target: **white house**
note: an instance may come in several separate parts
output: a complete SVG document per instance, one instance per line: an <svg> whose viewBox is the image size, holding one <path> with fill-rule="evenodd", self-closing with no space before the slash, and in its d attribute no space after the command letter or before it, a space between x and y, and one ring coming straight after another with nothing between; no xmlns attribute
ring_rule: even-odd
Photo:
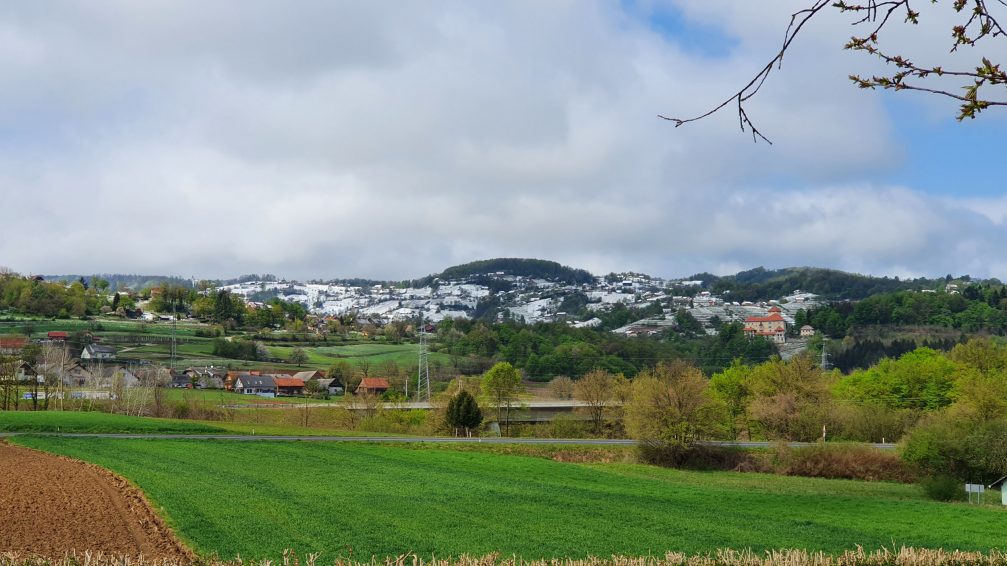
<svg viewBox="0 0 1007 566"><path fill-rule="evenodd" d="M116 352L114 348L110 346L104 346L93 344L87 344L81 354L80 359L83 360L102 361L115 359Z"/></svg>

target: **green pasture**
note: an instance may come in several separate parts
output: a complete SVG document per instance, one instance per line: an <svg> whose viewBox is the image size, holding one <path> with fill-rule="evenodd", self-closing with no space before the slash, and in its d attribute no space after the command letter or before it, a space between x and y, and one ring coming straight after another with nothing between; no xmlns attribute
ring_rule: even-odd
<svg viewBox="0 0 1007 566"><path fill-rule="evenodd" d="M112 317L101 317L91 320L69 319L48 319L14 318L6 317L0 321L0 334L25 334L26 325L30 326L34 337L40 336L50 331L65 331L69 332L86 331L92 331L99 335L110 333L137 335L172 335L172 324L168 322L150 322L124 319ZM175 333L179 336L193 336L196 330L200 328L207 328L207 325L194 322L181 321L176 324Z"/></svg>
<svg viewBox="0 0 1007 566"><path fill-rule="evenodd" d="M200 389L169 388L164 390L165 399L174 402L191 402L205 405L266 404L279 404L304 403L305 399L297 397L282 397L268 398L255 395L247 395L224 390ZM314 404L326 403L325 401L313 399L307 401Z"/></svg>
<svg viewBox="0 0 1007 566"><path fill-rule="evenodd" d="M225 429L208 424L185 420L145 418L98 412L48 411L0 411L0 432L55 432L78 433L139 433L202 434L227 432Z"/></svg>
<svg viewBox="0 0 1007 566"><path fill-rule="evenodd" d="M324 369L341 360L358 367L364 364L370 364L372 371L380 373L381 367L390 363L402 368L416 365L418 357L418 346L414 344L399 344L365 343L335 346L303 347L308 356L308 366ZM268 346L271 357L285 360L289 359L295 346ZM429 353L429 361L433 364L450 365L450 355L437 352Z"/></svg>
<svg viewBox="0 0 1007 566"><path fill-rule="evenodd" d="M374 444L89 439L50 437L16 437L15 442L97 463L123 475L142 488L183 538L201 554L244 559L279 558L284 549L295 549L301 556L320 551L323 563L341 555L366 560L412 552L428 558L497 552L527 558L626 555L660 555L669 550L704 553L727 547L760 551L777 548L800 548L833 553L860 545L869 550L903 545L983 550L1007 546L1007 536L1000 527L1007 517L1001 509L928 501L916 486L719 472L687 472L630 464L565 464L542 458Z"/></svg>
<svg viewBox="0 0 1007 566"><path fill-rule="evenodd" d="M222 358L213 354L213 340L205 338L192 338L189 342L176 344L176 367L199 366L213 364L236 369L249 369L267 366L279 369L297 370L316 369L325 370L340 360L356 367L368 364L373 375L379 375L384 367L391 363L400 368L415 366L418 354L417 344L386 344L378 343L320 346L266 345L271 359L289 360L295 347L303 348L309 359L302 367L283 362L276 363ZM170 344L143 344L134 346L123 346L117 355L122 359L143 359L164 363L170 359ZM432 364L450 365L450 356L440 353L431 353L429 359Z"/></svg>
<svg viewBox="0 0 1007 566"><path fill-rule="evenodd" d="M67 433L128 434L229 434L252 435L325 436L388 436L384 434L365 431L349 431L328 426L324 407L311 407L308 427L301 426L302 413L300 408L285 410L268 410L264 413L248 410L235 411L235 421L206 421L137 417L99 412L51 411L12 411L0 412L0 432L41 433Z"/></svg>

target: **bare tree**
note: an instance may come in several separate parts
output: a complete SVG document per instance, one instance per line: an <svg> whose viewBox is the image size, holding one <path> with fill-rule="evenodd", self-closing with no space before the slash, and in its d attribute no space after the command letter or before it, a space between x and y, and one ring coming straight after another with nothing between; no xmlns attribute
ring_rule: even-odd
<svg viewBox="0 0 1007 566"><path fill-rule="evenodd" d="M20 361L17 356L4 355L0 357L0 409L5 410L18 410L18 404L19 390L18 383L18 369L20 365Z"/></svg>
<svg viewBox="0 0 1007 566"><path fill-rule="evenodd" d="M70 356L65 342L51 341L43 343L40 356L41 362L39 366L42 373L45 398L45 409L49 409L49 399L54 388L60 404L60 410L64 409L65 383L65 371Z"/></svg>
<svg viewBox="0 0 1007 566"><path fill-rule="evenodd" d="M863 52L894 68L895 73L865 77L852 73L849 77L858 88L918 91L950 98L961 102L957 119L974 118L980 112L994 106L1007 106L1007 73L997 64L984 57L968 66L953 69L934 63L917 63L907 56L893 53L880 47L881 33L895 20L902 19L904 24L918 25L921 13L913 8L919 0L864 0L858 3L841 0L815 0L811 6L792 14L780 50L760 71L739 90L706 112L690 118L658 117L673 122L676 127L705 118L733 104L737 109L741 131L751 131L754 141L762 140L772 143L752 122L744 105L758 93L773 70L781 68L783 59L795 39L809 21L828 7L836 8L840 13L854 15L853 24L866 33L851 37L844 47L849 50ZM952 41L950 52L956 54L962 46L973 47L985 39L995 39L1007 36L990 6L1007 9L1007 0L949 0L954 16L950 26ZM998 93L991 97L986 95L990 86ZM939 0L930 0L935 5Z"/></svg>
<svg viewBox="0 0 1007 566"><path fill-rule="evenodd" d="M551 380L549 384L551 392L555 398L564 400L572 398L574 391L574 382L569 377L561 376Z"/></svg>
<svg viewBox="0 0 1007 566"><path fill-rule="evenodd" d="M615 400L616 388L615 376L605 370L595 370L580 378L573 386L573 397L585 405L581 410L587 413L591 421L596 434L601 432L604 423L607 407Z"/></svg>
<svg viewBox="0 0 1007 566"><path fill-rule="evenodd" d="M364 378L369 377L372 365L371 361L365 358L363 358L357 361L357 368Z"/></svg>

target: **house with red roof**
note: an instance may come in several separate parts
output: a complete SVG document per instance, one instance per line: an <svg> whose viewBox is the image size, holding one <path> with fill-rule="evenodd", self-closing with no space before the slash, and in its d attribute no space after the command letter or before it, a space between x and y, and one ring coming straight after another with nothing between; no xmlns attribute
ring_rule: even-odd
<svg viewBox="0 0 1007 566"><path fill-rule="evenodd" d="M292 377L287 377L280 375L275 375L274 380L276 387L278 396L296 396L303 395L305 383L303 379Z"/></svg>
<svg viewBox="0 0 1007 566"><path fill-rule="evenodd" d="M751 316L746 318L744 322L744 332L748 337L761 336L765 337L775 342L781 344L786 342L786 322L781 314L782 310L776 306L769 308L766 316Z"/></svg>
<svg viewBox="0 0 1007 566"><path fill-rule="evenodd" d="M0 354L7 355L19 355L27 343L27 337L21 336L2 336L0 339Z"/></svg>
<svg viewBox="0 0 1007 566"><path fill-rule="evenodd" d="M389 381L385 378L376 378L366 377L361 380L355 391L357 395L364 394L381 395L387 391L390 387Z"/></svg>

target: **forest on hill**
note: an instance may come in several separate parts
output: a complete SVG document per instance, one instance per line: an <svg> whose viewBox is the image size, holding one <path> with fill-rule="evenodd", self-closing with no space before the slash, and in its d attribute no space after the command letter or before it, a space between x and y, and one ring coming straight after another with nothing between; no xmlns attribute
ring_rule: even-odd
<svg viewBox="0 0 1007 566"><path fill-rule="evenodd" d="M543 279L575 285L592 283L596 278L586 270L567 267L553 261L537 259L509 258L498 258L476 261L450 267L438 274L432 275L413 281L413 286L420 287L431 285L434 279L457 280L483 275L487 275L501 272L508 275Z"/></svg>
<svg viewBox="0 0 1007 566"><path fill-rule="evenodd" d="M876 294L907 290L936 289L952 279L950 275L943 278L934 279L922 278L902 280L898 278L868 276L831 269L808 267L794 267L770 270L760 267L732 275L720 277L705 273L692 276L692 280L701 280L712 293L729 295L731 301L756 301L776 299L792 293L797 290L813 293L832 300L859 300ZM957 279L969 281L969 276L963 276Z"/></svg>

